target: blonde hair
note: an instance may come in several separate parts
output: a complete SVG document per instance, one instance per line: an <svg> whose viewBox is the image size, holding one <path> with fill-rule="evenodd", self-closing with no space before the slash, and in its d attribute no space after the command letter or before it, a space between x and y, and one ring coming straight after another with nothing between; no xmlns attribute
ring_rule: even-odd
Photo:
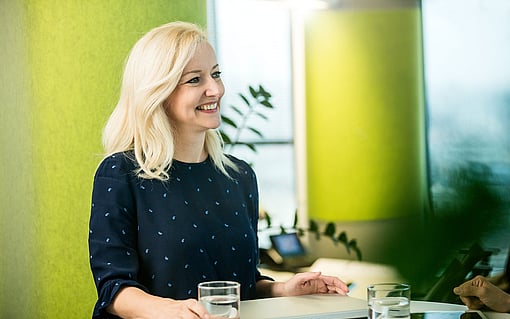
<svg viewBox="0 0 510 319"><path fill-rule="evenodd" d="M195 24L184 22L172 22L153 29L143 36L133 47L126 62L119 101L106 124L103 133L103 145L107 156L120 152L132 151L139 166L136 172L138 176L148 179L168 180L169 176L168 169L172 163L174 152L174 144L171 124L165 111L164 103L176 87L182 75L183 70L193 56L199 44L207 41L206 33ZM218 131L211 129L206 132L205 148L217 168L228 177L227 167L237 170L236 166L223 152L223 142Z"/></svg>

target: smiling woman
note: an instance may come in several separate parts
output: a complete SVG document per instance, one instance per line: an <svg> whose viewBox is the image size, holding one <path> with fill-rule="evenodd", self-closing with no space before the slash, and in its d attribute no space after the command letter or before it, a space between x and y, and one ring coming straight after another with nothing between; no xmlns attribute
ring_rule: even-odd
<svg viewBox="0 0 510 319"><path fill-rule="evenodd" d="M126 63L120 99L104 131L106 156L97 168L93 188L89 238L90 262L98 294L94 318L109 318L109 314L125 317L185 317L209 318L206 308L197 301L197 286L200 282L220 280L240 282L242 299L322 293L347 294L347 286L338 278L310 272L299 274L285 282L277 282L261 274L258 269L259 254L257 233L258 223L258 187L255 173L245 161L224 153L218 126L220 122L219 107L224 90L214 52L201 29L193 23L172 22L151 30L136 43Z"/></svg>
<svg viewBox="0 0 510 319"><path fill-rule="evenodd" d="M243 282L242 296L247 299L256 297L256 282L263 278L257 270L258 251L256 246L257 198L257 187L254 173L244 161L223 154L220 135L216 130L220 123L219 106L224 90L214 52L202 30L194 24L183 22L172 22L153 29L137 42L131 51L126 64L119 101L103 132L106 156L95 173L89 240L91 265L98 291L98 299L94 312L94 318L101 318L109 313L121 316L149 314L154 311L173 317L183 313L195 314L202 318L207 311L195 301L176 301L196 297L196 286L200 281L219 279ZM216 241L232 243L232 251L216 245ZM248 267L232 262L231 258L248 261Z"/></svg>

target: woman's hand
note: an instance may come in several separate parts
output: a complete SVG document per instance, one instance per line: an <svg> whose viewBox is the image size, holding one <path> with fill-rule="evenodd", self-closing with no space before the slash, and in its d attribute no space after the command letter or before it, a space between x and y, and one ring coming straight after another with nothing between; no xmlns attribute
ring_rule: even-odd
<svg viewBox="0 0 510 319"><path fill-rule="evenodd" d="M286 296L291 296L311 294L337 294L346 295L349 291L347 285L337 277L321 275L321 272L306 272L302 273L298 273L286 282L284 283L283 290L283 294Z"/></svg>
<svg viewBox="0 0 510 319"><path fill-rule="evenodd" d="M485 306L497 312L510 312L510 295L505 292L493 284L486 278L482 276L476 276L476 277L454 288L454 293L460 296L461 300L469 309L479 309Z"/></svg>
<svg viewBox="0 0 510 319"><path fill-rule="evenodd" d="M187 319L208 319L212 318L205 309L196 299L178 300L167 299L163 299L158 308L154 310L155 316L150 317L156 319L172 318Z"/></svg>
<svg viewBox="0 0 510 319"><path fill-rule="evenodd" d="M294 296L312 294L337 294L346 295L349 291L347 285L342 281L336 277L330 276L324 276L319 272L305 272L296 274L292 278L285 282L276 282L265 280L261 280L257 282L257 292L260 298L271 297Z"/></svg>
<svg viewBox="0 0 510 319"><path fill-rule="evenodd" d="M108 311L123 318L142 318L161 319L165 318L180 319L211 319L213 318L201 304L195 299L177 300L150 295L137 288L131 287L125 287L119 291L113 303L108 307Z"/></svg>

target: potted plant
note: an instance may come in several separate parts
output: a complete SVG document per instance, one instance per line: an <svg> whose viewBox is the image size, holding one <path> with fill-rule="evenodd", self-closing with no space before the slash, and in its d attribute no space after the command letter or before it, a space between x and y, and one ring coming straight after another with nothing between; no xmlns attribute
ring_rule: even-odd
<svg viewBox="0 0 510 319"><path fill-rule="evenodd" d="M241 140L241 132L247 130L262 138L264 137L261 131L251 125L250 121L254 116L268 121L268 117L265 113L266 111L274 108L271 99L273 95L261 85L255 86L248 85L248 94L238 93L242 102L239 106L233 105L229 105L232 115L228 116L223 114L221 117L224 126L219 130L228 151L239 145L247 147L256 153L256 144L252 142L246 142ZM362 260L362 254L357 244L356 239L349 239L345 231L339 231L334 222L326 222L323 229L321 229L321 224L314 220L309 220L308 228L298 227L297 211L294 217L294 222L291 227L277 226L281 233L293 232L297 232L299 236L305 236L307 233L312 235L317 241L324 237L329 238L334 244L344 247L350 255L352 251L358 260ZM275 228L272 224L271 218L268 212L264 211L261 215L261 220L265 220L266 226L261 231L268 230Z"/></svg>

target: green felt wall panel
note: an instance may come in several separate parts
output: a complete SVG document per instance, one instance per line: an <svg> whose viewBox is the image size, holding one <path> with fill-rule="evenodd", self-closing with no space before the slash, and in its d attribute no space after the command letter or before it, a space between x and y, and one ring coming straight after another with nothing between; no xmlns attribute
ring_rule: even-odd
<svg viewBox="0 0 510 319"><path fill-rule="evenodd" d="M90 318L96 295L90 270L87 243L92 177L101 158L101 130L117 100L124 60L135 41L151 28L173 20L186 20L206 26L206 0L155 1L105 0L77 1L56 0L50 1L20 1L2 2L2 14L10 19L0 24L10 32L1 35L10 45L2 49L1 64L10 67L17 76L14 80L3 74L1 79L10 85L9 89L2 88L2 103L5 97L8 108L2 111L2 153L2 159L9 159L7 170L2 172L1 204L2 248L15 258L2 261L1 311L6 314L18 313L17 318ZM15 283L7 278L3 271L19 278L19 285L24 287L24 302L14 302L2 282ZM4 233L14 222L17 226ZM21 254L18 245L23 247Z"/></svg>
<svg viewBox="0 0 510 319"><path fill-rule="evenodd" d="M315 12L309 16L306 22L305 37L306 46L307 120L308 209L310 217L323 220L356 221L383 219L422 214L426 206L425 137L425 120L421 36L421 17L419 8L406 7L402 8L332 10Z"/></svg>
<svg viewBox="0 0 510 319"><path fill-rule="evenodd" d="M33 245L35 233L33 216L34 208L34 194L32 174L32 137L30 105L29 76L26 36L26 31L22 4L15 1L0 1L0 157L1 161L0 174L0 318L29 318L30 312L35 306L35 298L30 298L36 290L34 283L35 269L35 249Z"/></svg>

